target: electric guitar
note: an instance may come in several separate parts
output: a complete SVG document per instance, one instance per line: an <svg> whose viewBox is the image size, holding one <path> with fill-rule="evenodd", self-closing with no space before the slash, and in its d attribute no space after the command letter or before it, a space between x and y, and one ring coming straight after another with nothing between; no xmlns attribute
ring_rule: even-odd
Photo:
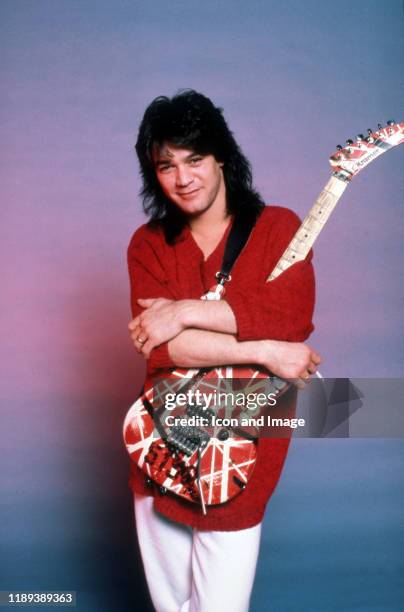
<svg viewBox="0 0 404 612"><path fill-rule="evenodd" d="M168 491L200 505L205 514L207 506L226 502L244 489L254 469L257 453L258 428L252 426L242 427L243 417L254 417L254 412L245 409L243 402L229 411L228 405L220 400L221 394L235 394L264 393L275 401L289 388L290 384L262 369L255 369L238 366L224 366L216 368L177 369L145 390L128 411L123 426L124 441L130 457L148 477L160 486L162 492ZM359 134L355 141L348 139L345 148L339 145L329 159L333 173L283 254L268 277L266 282L271 282L292 265L305 258L351 180L366 166L389 149L404 142L404 123L389 121L384 128L379 124L377 131L367 130L367 136ZM201 299L220 299L223 287L220 282ZM205 400L213 395L216 400L214 410ZM202 398L202 404L195 401L197 397Z"/></svg>

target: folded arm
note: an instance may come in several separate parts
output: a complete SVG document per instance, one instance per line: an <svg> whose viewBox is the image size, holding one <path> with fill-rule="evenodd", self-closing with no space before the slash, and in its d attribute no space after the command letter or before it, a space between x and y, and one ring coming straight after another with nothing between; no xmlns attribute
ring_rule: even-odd
<svg viewBox="0 0 404 612"><path fill-rule="evenodd" d="M237 321L231 308L227 302L194 300L186 299L177 301L163 298L155 299L138 299L137 302L144 310L128 324L130 333L136 348L148 360L153 350L160 345L173 339L186 329L194 328L231 334L237 334Z"/></svg>
<svg viewBox="0 0 404 612"><path fill-rule="evenodd" d="M168 343L168 351L174 363L180 367L205 367L232 364L242 365L256 364L265 368L278 376L295 381L298 386L302 386L308 375L315 372L320 361L319 355L305 344L270 340L246 341L238 341L233 335L195 329L190 329L181 333Z"/></svg>
<svg viewBox="0 0 404 612"><path fill-rule="evenodd" d="M186 329L194 328L231 334L236 334L239 340L274 339L278 340L299 341L305 340L313 329L311 321L314 307L314 272L309 257L306 261L298 262L272 283L263 281L263 287L257 292L241 291L236 287L231 287L224 300L214 301L189 299L171 300L166 298L144 299L137 299L137 304L142 310L128 325L136 347L145 358L149 358L153 350L160 345L171 340Z"/></svg>

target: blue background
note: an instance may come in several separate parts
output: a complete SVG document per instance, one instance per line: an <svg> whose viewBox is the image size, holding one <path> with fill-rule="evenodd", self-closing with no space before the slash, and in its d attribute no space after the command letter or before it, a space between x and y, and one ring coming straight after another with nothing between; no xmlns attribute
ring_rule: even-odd
<svg viewBox="0 0 404 612"><path fill-rule="evenodd" d="M2 229L0 255L3 266L2 382L1 589L77 590L79 611L147 610L147 598L136 554L130 495L126 485L129 466L120 437L124 414L141 386L145 366L128 342L126 326L130 316L125 251L132 231L144 220L137 195L140 185L133 145L143 110L153 97L188 86L200 90L225 109L226 118L253 165L256 184L268 202L284 204L304 216L329 176L327 158L338 143L392 117L402 121L403 8L401 0L323 1L175 1L171 2L3 0L0 6L0 65L3 94L0 103ZM397 611L402 609L403 491L402 482L404 445L401 440L295 440L281 482L269 504L251 609L255 611ZM402 150L396 149L373 164L353 181L315 247L317 283L316 330L309 341L323 357L324 376L402 377L404 284L398 282L403 267Z"/></svg>

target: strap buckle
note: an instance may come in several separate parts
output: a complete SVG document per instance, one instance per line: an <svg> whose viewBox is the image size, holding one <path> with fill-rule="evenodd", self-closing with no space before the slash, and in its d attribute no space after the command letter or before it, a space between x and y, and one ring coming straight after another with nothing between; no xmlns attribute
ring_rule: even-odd
<svg viewBox="0 0 404 612"><path fill-rule="evenodd" d="M215 277L218 281L219 284L223 285L227 282L231 281L232 278L230 274L222 272L223 271L218 271L217 273L216 271Z"/></svg>

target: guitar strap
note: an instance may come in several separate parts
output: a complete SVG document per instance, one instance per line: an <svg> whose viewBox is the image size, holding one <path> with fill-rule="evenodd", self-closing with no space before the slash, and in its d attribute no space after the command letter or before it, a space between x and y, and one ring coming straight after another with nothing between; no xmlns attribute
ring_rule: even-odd
<svg viewBox="0 0 404 612"><path fill-rule="evenodd" d="M224 291L224 283L231 281L231 271L237 259L247 242L262 210L257 213L250 214L240 213L235 216L225 247L221 268L216 274L218 281L218 285L210 290L209 293L202 299L219 299Z"/></svg>

